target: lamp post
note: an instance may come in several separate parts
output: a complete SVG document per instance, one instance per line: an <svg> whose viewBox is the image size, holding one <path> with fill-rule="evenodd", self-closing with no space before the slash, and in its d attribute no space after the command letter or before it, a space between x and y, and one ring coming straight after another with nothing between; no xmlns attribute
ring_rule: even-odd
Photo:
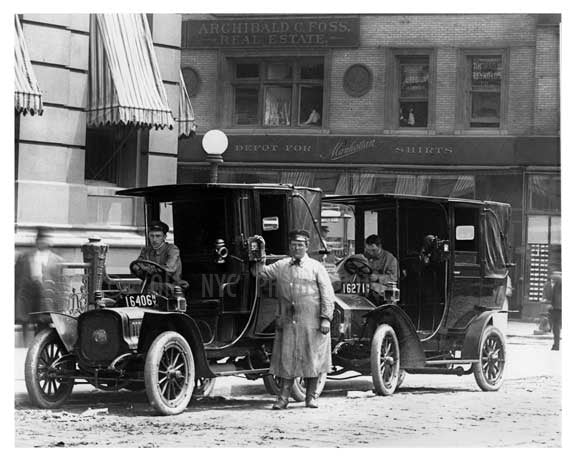
<svg viewBox="0 0 576 461"><path fill-rule="evenodd" d="M202 146L206 154L207 161L210 163L210 176L209 183L218 183L218 166L224 162L222 154L226 151L228 144L228 139L225 133L219 130L211 130L204 134L202 141Z"/></svg>

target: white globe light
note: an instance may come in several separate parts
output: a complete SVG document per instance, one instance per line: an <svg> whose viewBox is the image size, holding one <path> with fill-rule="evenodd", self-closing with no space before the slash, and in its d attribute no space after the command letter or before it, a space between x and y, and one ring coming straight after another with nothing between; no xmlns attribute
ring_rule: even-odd
<svg viewBox="0 0 576 461"><path fill-rule="evenodd" d="M207 154L223 154L226 150L228 146L228 139L225 133L220 130L211 130L204 134L202 141L202 146Z"/></svg>

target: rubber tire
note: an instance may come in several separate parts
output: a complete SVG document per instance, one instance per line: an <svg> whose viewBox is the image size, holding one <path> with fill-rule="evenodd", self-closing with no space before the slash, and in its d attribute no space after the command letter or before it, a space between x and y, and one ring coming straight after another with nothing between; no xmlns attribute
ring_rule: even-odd
<svg viewBox="0 0 576 461"><path fill-rule="evenodd" d="M296 378L292 387L291 392L291 397L297 402L304 402L306 395L305 383L303 378ZM316 392L318 396L320 396L325 386L327 377L327 373L322 373L319 377Z"/></svg>
<svg viewBox="0 0 576 461"><path fill-rule="evenodd" d="M270 394L275 396L279 394L280 390L280 384L279 382L280 378L270 374L269 374L262 377L266 391Z"/></svg>
<svg viewBox="0 0 576 461"><path fill-rule="evenodd" d="M395 332L392 327L386 324L382 324L377 327L372 340L370 359L372 378L376 394L385 396L392 395L395 391L397 387L400 373L400 354L399 343ZM396 359L393 365L393 369L391 379L386 383L380 370L381 360L381 350L383 342L388 337L389 337L396 352Z"/></svg>
<svg viewBox="0 0 576 461"><path fill-rule="evenodd" d="M178 332L168 331L160 334L153 342L149 349L145 359L144 376L146 394L151 405L162 415L175 415L184 411L188 405L192 397L195 384L195 368L193 355L190 347L186 340ZM162 359L167 348L174 348L178 349L185 364L183 387L176 398L169 400L165 398L160 389L159 384L159 370Z"/></svg>
<svg viewBox="0 0 576 461"><path fill-rule="evenodd" d="M52 398L44 392L38 378L38 370L41 356L46 349L51 345L57 346L58 353L66 354L67 352L55 329L44 329L35 336L30 345L25 360L25 382L29 397L32 403L38 407L47 409L58 408L69 398L74 386L74 380L59 383L59 384ZM55 387L57 384L57 380L53 380Z"/></svg>
<svg viewBox="0 0 576 461"><path fill-rule="evenodd" d="M200 399L210 397L214 389L216 381L216 378L197 378L193 393L193 399Z"/></svg>
<svg viewBox="0 0 576 461"><path fill-rule="evenodd" d="M505 337L499 329L493 326L489 326L483 331L479 347L479 353L480 363L473 363L473 371L476 382L483 391L493 392L499 390L503 382L506 360L506 346ZM487 379L483 371L483 361L482 363L483 352L486 342L491 337L495 337L501 344L502 363L500 372L496 380L492 382Z"/></svg>

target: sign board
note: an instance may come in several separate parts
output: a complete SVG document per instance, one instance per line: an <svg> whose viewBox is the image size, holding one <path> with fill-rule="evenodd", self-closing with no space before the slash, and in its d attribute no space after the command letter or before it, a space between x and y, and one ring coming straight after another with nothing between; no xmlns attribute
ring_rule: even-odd
<svg viewBox="0 0 576 461"><path fill-rule="evenodd" d="M305 17L252 19L244 17L235 19L197 20L186 20L182 22L182 48L240 48L251 47L284 48L296 47L301 48L318 48L359 47L359 17L347 16L330 16L328 17Z"/></svg>

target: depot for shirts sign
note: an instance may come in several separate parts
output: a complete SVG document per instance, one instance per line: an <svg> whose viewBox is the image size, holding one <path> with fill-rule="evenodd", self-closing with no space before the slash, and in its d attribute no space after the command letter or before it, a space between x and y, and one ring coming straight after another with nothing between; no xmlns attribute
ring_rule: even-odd
<svg viewBox="0 0 576 461"><path fill-rule="evenodd" d="M224 48L247 47L287 48L292 47L357 47L359 43L359 17L327 17L250 19L245 18L217 20L187 20L182 22L182 40L183 48Z"/></svg>

